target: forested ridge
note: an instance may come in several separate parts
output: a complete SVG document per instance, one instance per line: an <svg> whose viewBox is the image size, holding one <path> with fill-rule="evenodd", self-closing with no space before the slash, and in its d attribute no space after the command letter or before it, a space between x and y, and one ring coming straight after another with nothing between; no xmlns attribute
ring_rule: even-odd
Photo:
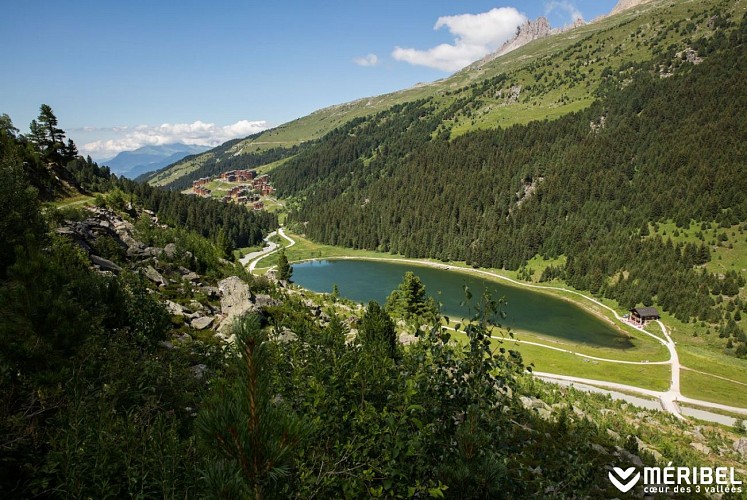
<svg viewBox="0 0 747 500"><path fill-rule="evenodd" d="M467 103L457 101L447 110L437 110L429 100L407 104L342 127L274 171L273 180L281 195L298 197L303 202L291 219L305 224L305 233L319 242L447 260L464 260L476 266L517 269L534 256L567 257L566 265L551 269L545 279L561 277L571 285L618 300L624 306L655 303L685 322L695 318L713 323L742 343L738 355L747 355L744 332L732 322L731 314L712 307L721 294L734 297L745 280L736 274L714 275L699 267L710 259L709 242L676 244L650 230L650 225L672 220L680 227L728 228L747 220L747 129L743 112L747 105L746 23L691 42L703 59L700 64L683 63L681 47L671 47L657 59L607 71L601 99L589 108L551 122L541 121L509 128L469 133L454 139L437 126ZM663 77L660 69L676 67L673 76ZM736 308L744 307L737 297Z"/></svg>

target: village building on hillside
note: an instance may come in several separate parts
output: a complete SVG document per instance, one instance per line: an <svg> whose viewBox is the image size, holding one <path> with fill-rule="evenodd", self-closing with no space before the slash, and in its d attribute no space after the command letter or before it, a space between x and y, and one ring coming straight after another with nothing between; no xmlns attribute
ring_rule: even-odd
<svg viewBox="0 0 747 500"><path fill-rule="evenodd" d="M220 199L224 202L232 202L244 205L251 205L254 210L263 210L265 207L264 203L260 201L261 196L271 196L275 190L270 184L270 180L269 175L265 174L258 177L256 170L243 169L245 170L232 170L221 173L217 178L222 181L232 183L242 183L230 187ZM205 177L197 180L193 181L192 188L193 193L199 196L206 197L210 196L212 192L206 186L215 179L209 177Z"/></svg>
<svg viewBox="0 0 747 500"><path fill-rule="evenodd" d="M638 307L630 310L630 315L631 321L639 325L644 325L647 321L658 320L660 316L657 309L653 307Z"/></svg>
<svg viewBox="0 0 747 500"><path fill-rule="evenodd" d="M253 180L256 176L256 170L231 170L222 173L219 177L222 180L229 182L248 182Z"/></svg>
<svg viewBox="0 0 747 500"><path fill-rule="evenodd" d="M193 188L193 192L197 195L203 197L209 197L211 193L211 190L202 186L196 186L194 187Z"/></svg>

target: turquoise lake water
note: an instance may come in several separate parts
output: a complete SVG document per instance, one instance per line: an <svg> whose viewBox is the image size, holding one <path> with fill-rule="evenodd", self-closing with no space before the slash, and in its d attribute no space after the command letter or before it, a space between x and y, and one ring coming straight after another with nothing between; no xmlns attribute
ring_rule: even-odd
<svg viewBox="0 0 747 500"><path fill-rule="evenodd" d="M442 314L455 318L470 316L469 306L460 304L465 301L464 286L469 287L475 301L487 290L495 299L504 298L506 318L500 321L502 325L518 332L527 331L550 337L575 341L592 346L625 349L633 347L627 337L605 320L568 301L543 293L499 283L477 276L445 269L401 263L360 260L322 260L293 264L293 281L301 287L317 292L330 293L335 283L341 296L363 304L375 300L383 304L390 293L401 283L405 272L413 271L425 285L427 293L442 304Z"/></svg>

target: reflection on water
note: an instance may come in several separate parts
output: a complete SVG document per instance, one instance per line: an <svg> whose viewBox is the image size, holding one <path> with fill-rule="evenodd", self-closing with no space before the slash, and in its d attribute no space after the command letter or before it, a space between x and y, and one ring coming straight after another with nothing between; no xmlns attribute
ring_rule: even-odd
<svg viewBox="0 0 747 500"><path fill-rule="evenodd" d="M323 260L293 264L293 280L300 286L318 292L329 293L336 284L342 296L363 304L373 299L383 304L392 290L398 287L406 271L411 270L422 279L429 294L442 304L442 314L455 317L464 317L473 312L475 304L463 305L465 298L463 286L468 286L475 300L487 291L494 298L503 298L506 317L500 323L514 330L526 331L587 344L592 346L625 349L633 347L628 338L608 322L595 316L573 303L539 292L494 282L481 277L451 270L400 263L359 260Z"/></svg>

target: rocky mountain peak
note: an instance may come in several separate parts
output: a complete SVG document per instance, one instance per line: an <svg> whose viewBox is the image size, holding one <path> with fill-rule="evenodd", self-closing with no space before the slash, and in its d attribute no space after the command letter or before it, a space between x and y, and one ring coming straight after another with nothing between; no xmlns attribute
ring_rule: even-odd
<svg viewBox="0 0 747 500"><path fill-rule="evenodd" d="M498 51L492 54L493 58L503 55L519 48L534 40L548 36L552 30L549 22L546 17L540 17L533 21L529 20L517 28L515 36L504 44Z"/></svg>
<svg viewBox="0 0 747 500"><path fill-rule="evenodd" d="M544 38L553 34L560 33L587 24L582 18L576 19L573 24L563 28L556 29L552 29L547 18L542 16L534 20L528 20L518 28L514 37L507 41L496 51L486 56L474 65L478 67L538 39Z"/></svg>

